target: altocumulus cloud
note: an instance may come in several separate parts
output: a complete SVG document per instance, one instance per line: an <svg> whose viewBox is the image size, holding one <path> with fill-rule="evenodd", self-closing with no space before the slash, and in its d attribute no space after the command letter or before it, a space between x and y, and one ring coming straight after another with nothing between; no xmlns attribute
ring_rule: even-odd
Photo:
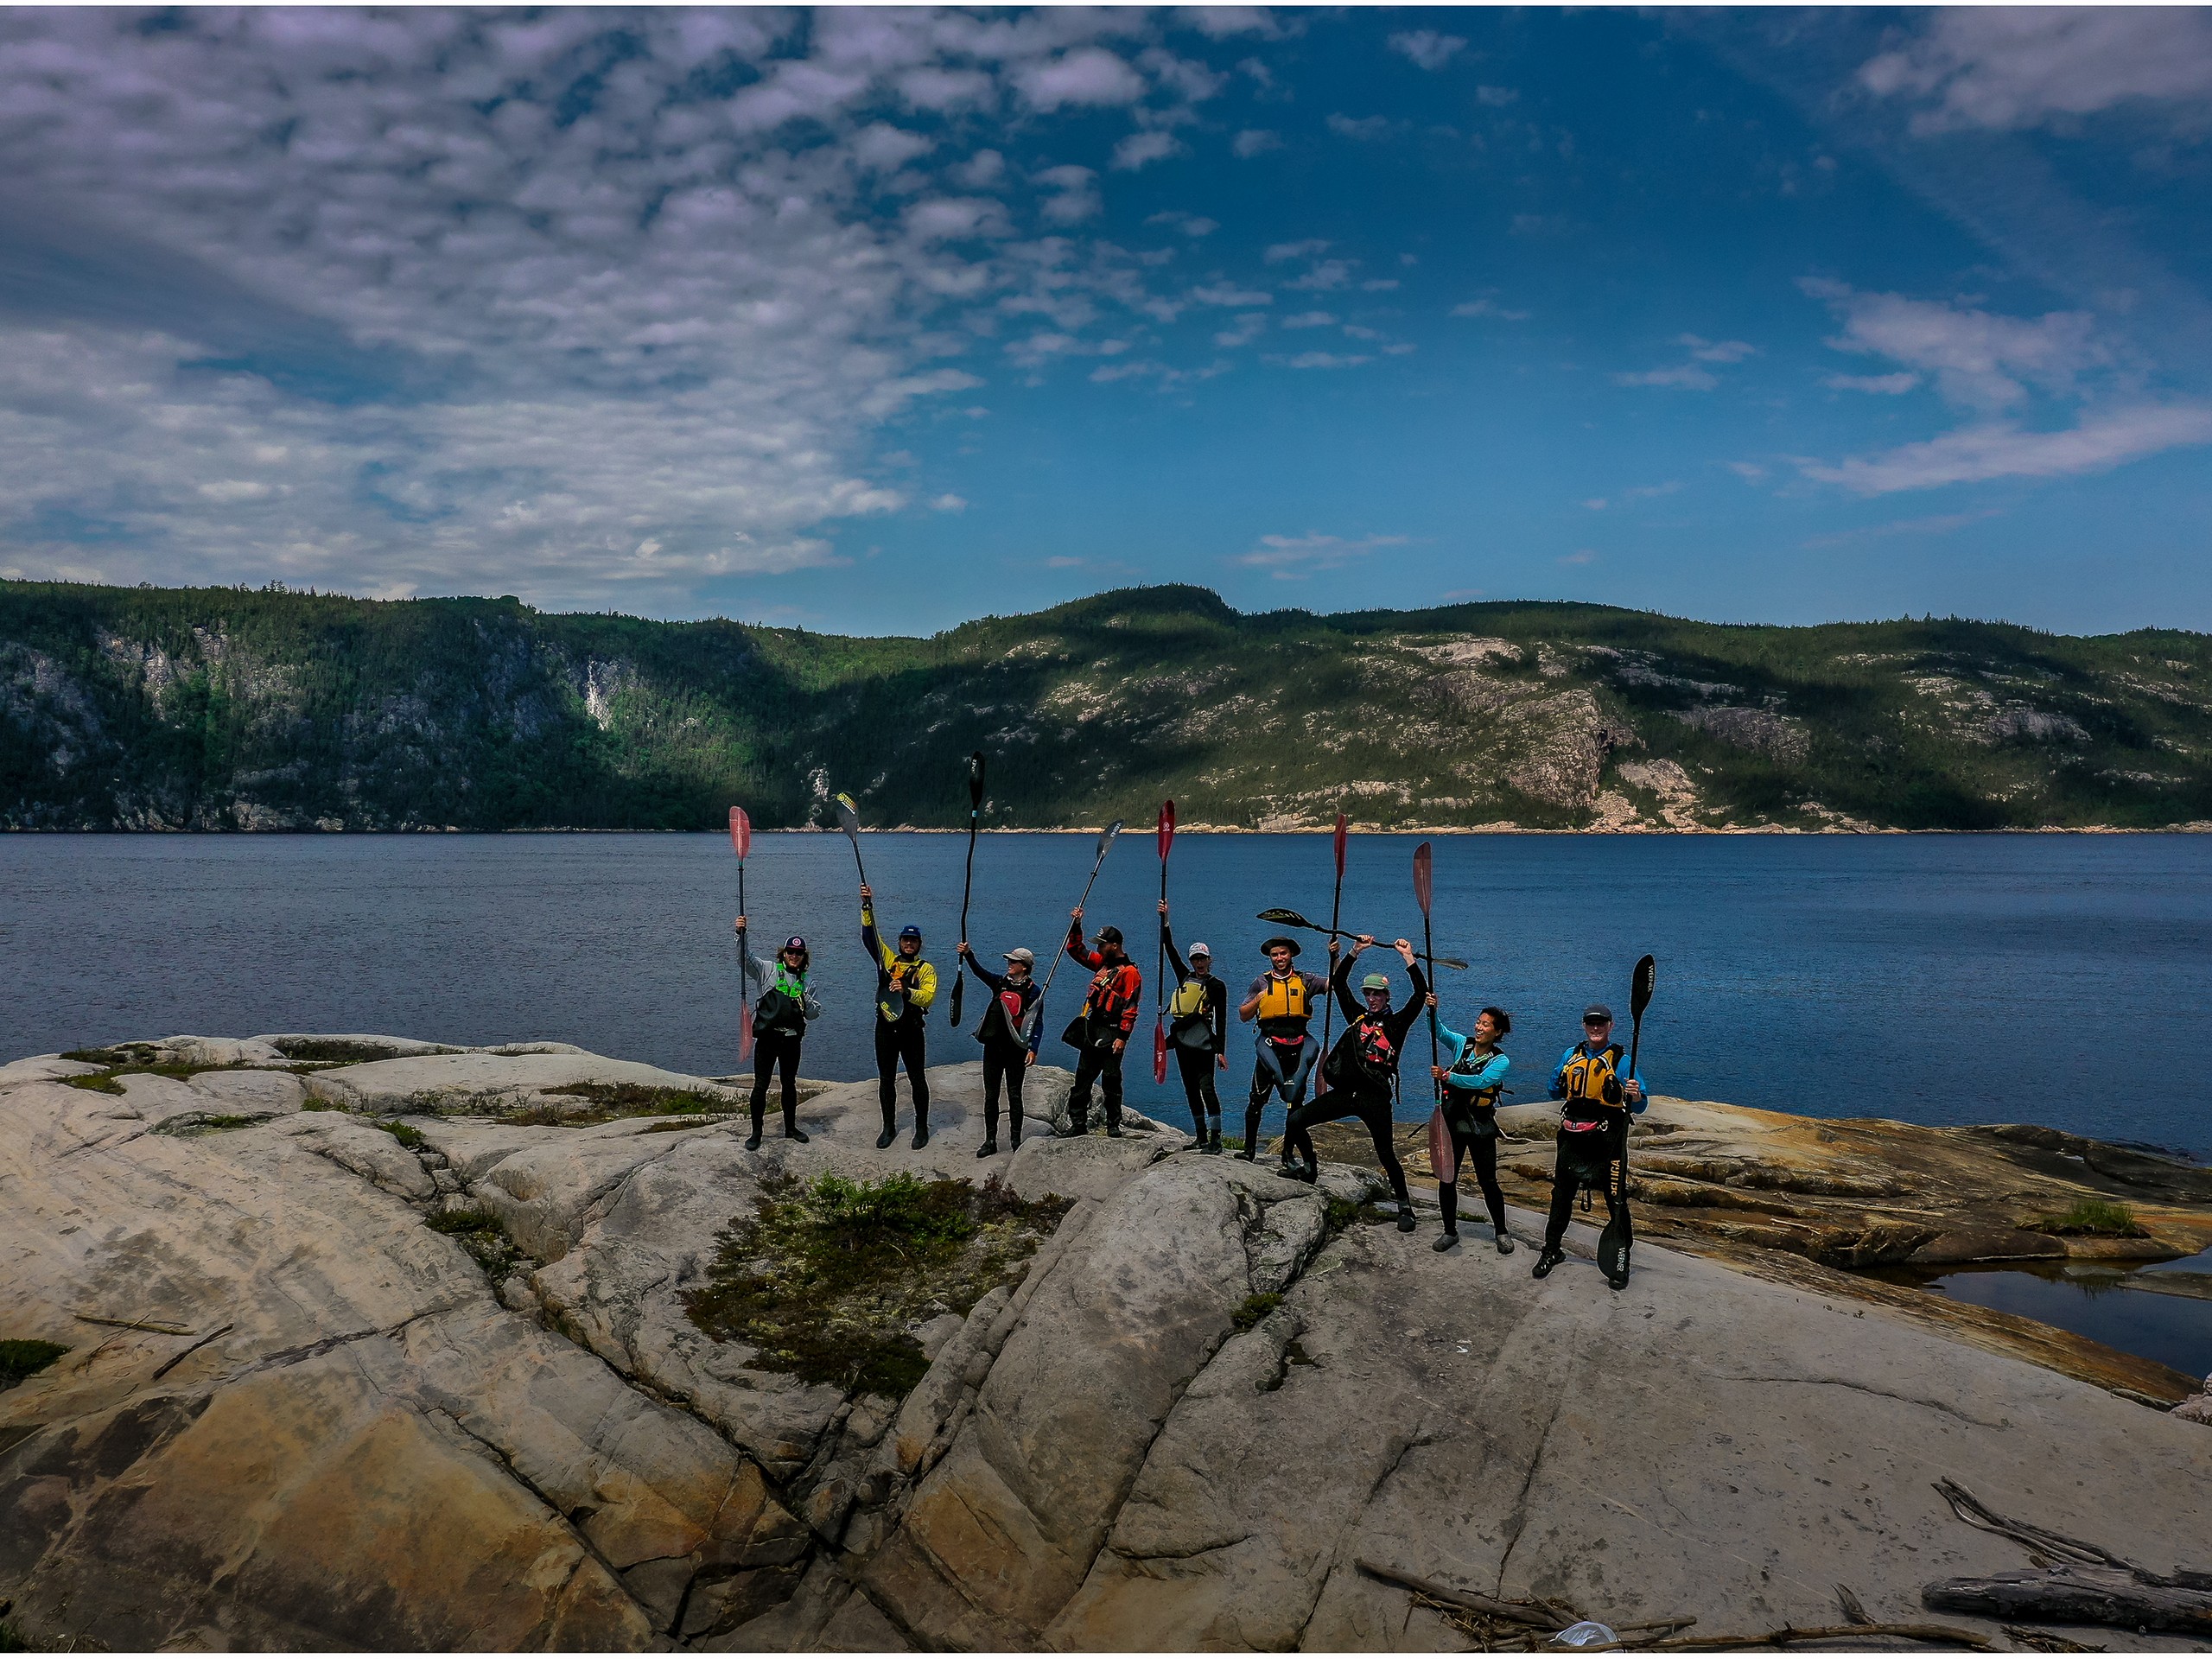
<svg viewBox="0 0 2212 1659"><path fill-rule="evenodd" d="M1001 314L1039 313L1069 333L1113 310L1170 318L1185 301L1151 290L1129 257L1067 238L1096 200L1090 168L1020 176L982 141L1054 115L1121 109L1146 132L1185 118L1216 79L1171 48L1172 23L1141 12L1051 10L1018 16L864 10L475 13L444 10L0 12L0 525L10 572L185 581L275 578L383 593L513 590L547 602L681 606L707 580L833 562L836 521L928 505L865 475L873 426L982 380L959 363ZM1166 152L1149 136L1122 149L1125 167Z"/></svg>

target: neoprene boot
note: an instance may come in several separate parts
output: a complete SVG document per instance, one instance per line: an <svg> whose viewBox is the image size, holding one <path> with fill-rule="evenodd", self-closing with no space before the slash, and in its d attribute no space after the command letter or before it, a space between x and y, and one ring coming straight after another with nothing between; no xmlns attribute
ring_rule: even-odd
<svg viewBox="0 0 2212 1659"><path fill-rule="evenodd" d="M753 1128L744 1143L747 1150L751 1151L758 1150L762 1143L762 1129L757 1123Z"/></svg>
<svg viewBox="0 0 2212 1659"><path fill-rule="evenodd" d="M1508 1255L1514 1252L1515 1243L1510 1235L1502 1228L1497 1230L1496 1240L1496 1246L1498 1255Z"/></svg>
<svg viewBox="0 0 2212 1659"><path fill-rule="evenodd" d="M786 1114L784 1123L784 1135L785 1139L805 1144L810 1138L805 1132L798 1128L794 1116Z"/></svg>
<svg viewBox="0 0 2212 1659"><path fill-rule="evenodd" d="M1454 1231L1446 1231L1440 1236L1433 1244L1432 1249L1438 1253L1443 1253L1457 1249L1460 1242L1459 1235Z"/></svg>
<svg viewBox="0 0 2212 1659"><path fill-rule="evenodd" d="M1260 1141L1261 1108L1256 1105L1248 1105L1243 1146L1236 1156L1246 1161L1256 1161Z"/></svg>
<svg viewBox="0 0 2212 1659"><path fill-rule="evenodd" d="M1540 1252L1539 1257L1532 1268L1532 1278L1541 1279L1547 1277L1551 1271L1566 1259L1563 1251L1548 1244Z"/></svg>
<svg viewBox="0 0 2212 1659"><path fill-rule="evenodd" d="M1217 1155L1224 1152L1220 1117L1213 1115L1210 1120L1209 1137L1203 1149L1206 1154Z"/></svg>
<svg viewBox="0 0 2212 1659"><path fill-rule="evenodd" d="M918 1151L925 1147L929 1142L930 1132L925 1120L918 1117L911 1145L912 1149Z"/></svg>
<svg viewBox="0 0 2212 1659"><path fill-rule="evenodd" d="M995 1139L987 1139L975 1155L979 1159L988 1157L995 1154L999 1149Z"/></svg>
<svg viewBox="0 0 2212 1659"><path fill-rule="evenodd" d="M887 1149L892 1145L896 1137L895 1125L887 1122L876 1143L877 1149Z"/></svg>
<svg viewBox="0 0 2212 1659"><path fill-rule="evenodd" d="M1417 1224L1410 1201L1402 1201L1399 1204L1396 1227L1401 1233L1410 1233L1416 1230Z"/></svg>

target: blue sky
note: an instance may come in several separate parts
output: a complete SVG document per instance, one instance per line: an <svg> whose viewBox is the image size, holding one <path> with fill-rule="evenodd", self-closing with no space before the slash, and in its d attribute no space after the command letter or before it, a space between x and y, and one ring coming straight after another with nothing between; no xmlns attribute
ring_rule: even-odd
<svg viewBox="0 0 2212 1659"><path fill-rule="evenodd" d="M0 29L0 575L114 581L284 582L365 594L515 593L543 606L917 632L1138 582L1196 581L1246 608L1412 606L1477 596L1599 599L1716 620L1797 621L1953 611L2074 631L2212 624L2212 13L2195 10L1649 12L1455 10L910 11L9 11Z"/></svg>

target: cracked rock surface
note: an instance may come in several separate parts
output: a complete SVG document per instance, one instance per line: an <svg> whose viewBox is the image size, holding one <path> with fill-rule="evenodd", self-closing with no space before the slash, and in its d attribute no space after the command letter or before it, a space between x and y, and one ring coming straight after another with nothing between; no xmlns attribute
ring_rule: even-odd
<svg viewBox="0 0 2212 1659"><path fill-rule="evenodd" d="M49 1056L0 1068L0 1335L65 1343L70 1353L0 1399L0 1591L29 1634L114 1648L1458 1649L1466 1638L1353 1565L1361 1557L1494 1595L1559 1597L1613 1623L1694 1615L1707 1631L1831 1623L1840 1580L1879 1618L1916 1619L1923 1582L2021 1567L2015 1547L1958 1524L1930 1484L1948 1473L1989 1503L2163 1569L2212 1531L2212 1442L2203 1428L1859 1303L1646 1244L1629 1289L1611 1293L1580 1254L1544 1282L1491 1252L1484 1225L1451 1255L1325 1201L1380 1196L1378 1177L1332 1166L1318 1192L1136 1118L1123 1140L1028 1138L1016 1154L981 1161L980 1067L936 1069L931 1147L878 1149L874 1084L824 1085L800 1108L810 1141L743 1148L744 1119L628 1116L582 1125L499 1122L550 1087L624 1084L711 1092L705 1080L540 1044L450 1054L397 1039L173 1039L176 1076L118 1074L115 1094L65 1083L95 1068ZM903 1401L804 1382L696 1330L683 1311L727 1226L774 1176L893 1172L1007 1182L1073 1203L1017 1279L915 1327L930 1369ZM494 1217L512 1244L496 1287L462 1240L424 1224L459 1210ZM287 1046L341 1042L377 1058L288 1071ZM1065 1097L1066 1074L1038 1069L1040 1104Z"/></svg>

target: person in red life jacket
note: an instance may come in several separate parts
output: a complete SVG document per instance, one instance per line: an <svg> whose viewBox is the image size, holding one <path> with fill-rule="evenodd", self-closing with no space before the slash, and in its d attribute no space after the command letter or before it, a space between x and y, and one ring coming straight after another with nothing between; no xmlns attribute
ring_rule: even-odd
<svg viewBox="0 0 2212 1659"><path fill-rule="evenodd" d="M1576 1194L1586 1185L1604 1190L1609 1217L1621 1227L1624 1241L1630 1234L1626 1194L1616 1176L1616 1163L1625 1156L1630 1118L1644 1111L1648 1099L1643 1084L1628 1065L1623 1046L1612 1041L1613 1017L1607 1005L1593 1002L1586 1008L1583 1041L1567 1049L1550 1084L1550 1096L1563 1103L1547 1230L1532 1275L1541 1280L1566 1258L1562 1244ZM1625 1267L1610 1283L1618 1290L1628 1283Z"/></svg>
<svg viewBox="0 0 2212 1659"><path fill-rule="evenodd" d="M1332 1093L1293 1110L1286 1128L1285 1147L1303 1160L1296 1178L1311 1184L1318 1180L1318 1161L1309 1132L1312 1124L1356 1116L1369 1128L1378 1161L1389 1181L1398 1205L1397 1230L1409 1233L1416 1228L1406 1178L1394 1146L1392 1131L1399 1065L1408 1032L1425 1007L1430 989L1410 942L1402 938L1393 943L1408 971L1413 993L1402 1007L1392 1011L1389 977L1377 972L1363 976L1360 998L1355 999L1348 980L1361 953L1376 942L1370 936L1361 935L1338 963L1331 984L1348 1023L1325 1064Z"/></svg>
<svg viewBox="0 0 2212 1659"><path fill-rule="evenodd" d="M1082 929L1083 908L1073 909L1065 949L1072 959L1094 971L1081 1013L1063 1033L1063 1040L1077 1048L1079 1056L1069 1101L1073 1135L1087 1135L1090 1097L1094 1083L1102 1088L1109 1136L1120 1139L1123 1090L1122 1065L1125 1050L1141 1007L1141 972L1125 953L1119 929L1103 926L1095 937L1095 949L1086 949Z"/></svg>
<svg viewBox="0 0 2212 1659"><path fill-rule="evenodd" d="M1292 1112L1303 1103L1309 1075L1318 1056L1318 1045L1306 1031L1309 1020L1329 989L1327 980L1293 967L1300 945L1285 936L1265 940L1261 948L1269 962L1268 970L1254 979L1237 1010L1240 1021L1257 1020L1256 1062L1247 1103L1244 1145L1238 1156L1249 1162L1256 1160L1262 1116L1269 1094L1278 1092ZM1287 1141L1281 1151L1286 1172L1292 1166L1291 1152ZM1339 948L1332 938L1329 949L1333 957Z"/></svg>
<svg viewBox="0 0 2212 1659"><path fill-rule="evenodd" d="M1010 1109L1011 1147L1020 1148L1024 1116L1022 1093L1027 1068L1035 1063L1042 1034L1041 989L1033 980L1033 952L1021 946L1005 953L1006 973L997 976L984 968L964 940L958 944L958 957L992 995L974 1034L982 1048L987 1137L976 1155L980 1158L996 1154L1001 1088Z"/></svg>
<svg viewBox="0 0 2212 1659"><path fill-rule="evenodd" d="M1169 1001L1171 1048L1175 1056L1200 1152L1217 1155L1222 1152L1221 1108L1213 1073L1226 1069L1227 986L1211 971L1211 950L1204 943L1193 943L1187 963L1173 940L1167 900L1160 902L1161 943L1177 978L1177 987Z"/></svg>

